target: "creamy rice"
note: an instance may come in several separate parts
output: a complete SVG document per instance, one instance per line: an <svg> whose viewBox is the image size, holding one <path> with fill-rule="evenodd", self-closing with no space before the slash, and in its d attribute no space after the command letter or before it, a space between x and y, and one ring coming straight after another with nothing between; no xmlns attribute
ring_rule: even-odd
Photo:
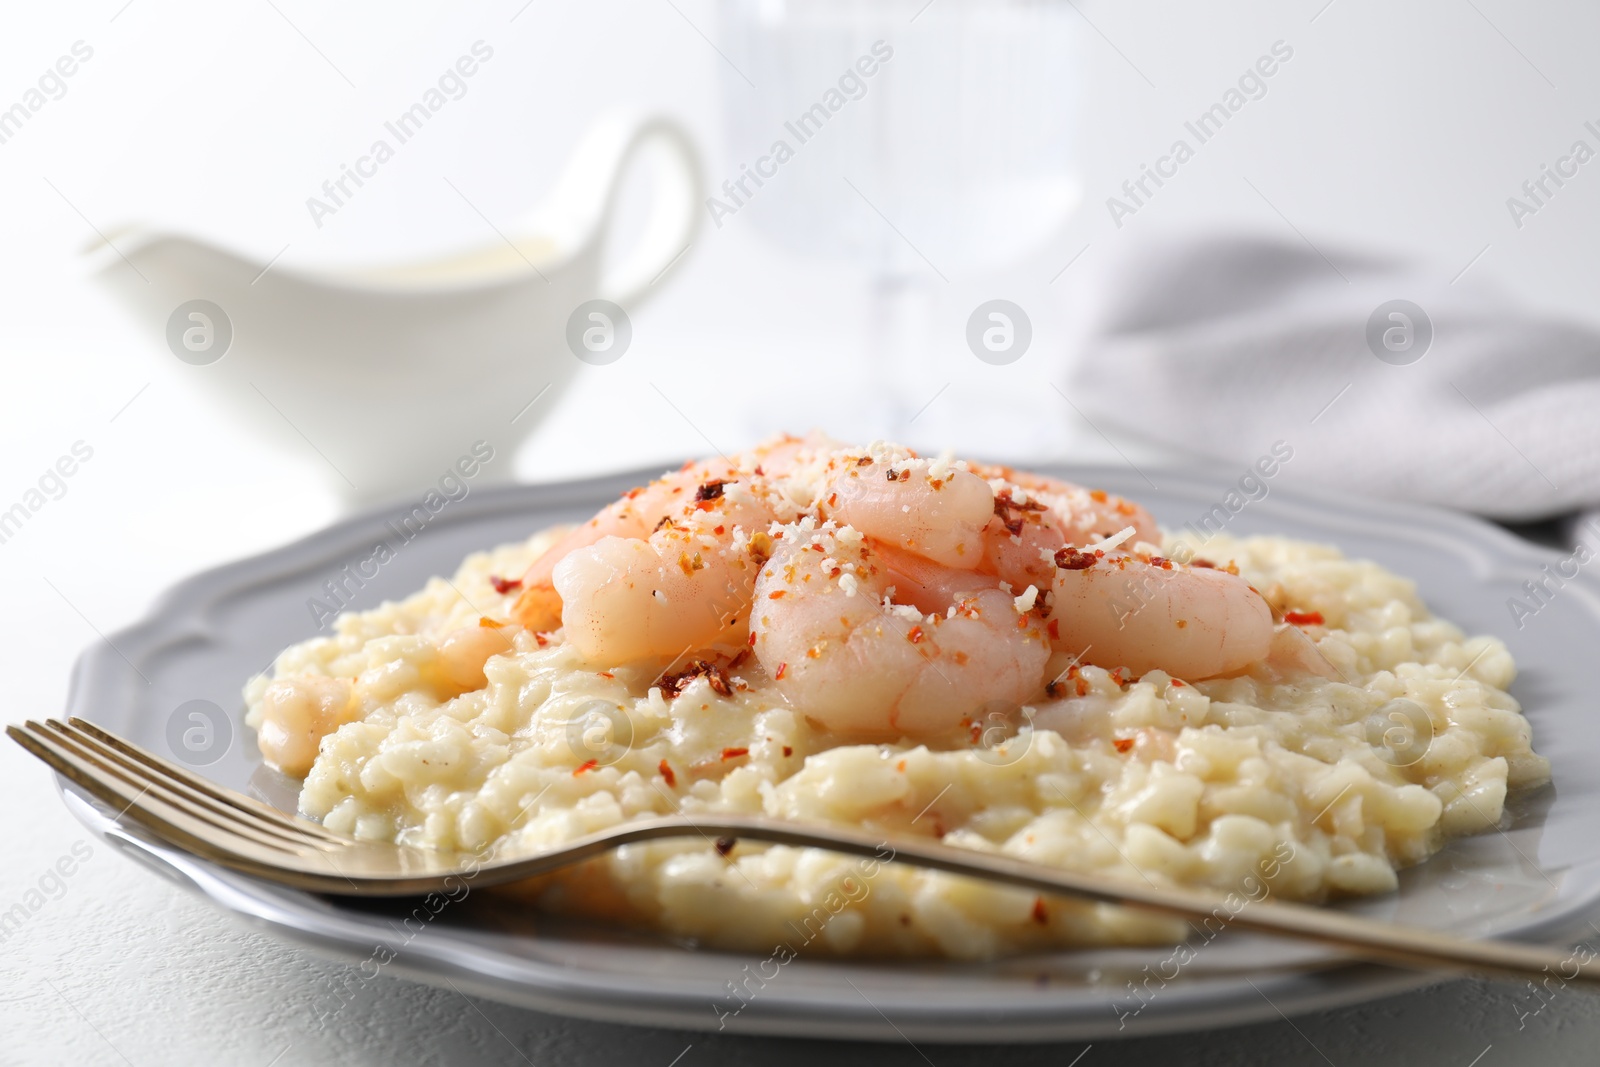
<svg viewBox="0 0 1600 1067"><path fill-rule="evenodd" d="M727 695L699 676L668 700L654 671L587 667L556 635L516 634L514 650L486 663L487 687L458 695L438 689L437 638L456 629L509 618L516 592L498 593L490 576L519 576L553 534L468 557L451 582L437 577L407 600L339 617L333 635L294 645L278 658L273 676L351 678L360 716L325 739L300 796L301 811L344 834L435 848L537 850L632 818L681 811L757 814L900 834L939 834L946 842L1109 875L1236 889L1255 875L1279 898L1311 900L1395 889L1396 869L1424 860L1450 838L1496 827L1508 792L1548 781L1548 763L1530 749L1530 726L1507 689L1516 669L1504 644L1430 616L1408 581L1325 546L1274 538L1212 539L1202 554L1229 561L1278 607L1291 607L1347 682L1308 678L1281 685L1265 674L1185 684L1156 671L1134 680L1090 666L1069 673L1002 747L937 751L911 743L842 743L760 689L760 668L730 671ZM1184 927L1167 920L812 850L739 843L726 857L704 840L639 844L523 890L542 908L642 926L720 946L766 952L779 942L837 954L928 954L977 959L1023 948L1178 939ZM1397 697L1416 702L1427 717L1415 744L1383 747L1384 709ZM250 725L260 725L266 675L246 686Z"/></svg>

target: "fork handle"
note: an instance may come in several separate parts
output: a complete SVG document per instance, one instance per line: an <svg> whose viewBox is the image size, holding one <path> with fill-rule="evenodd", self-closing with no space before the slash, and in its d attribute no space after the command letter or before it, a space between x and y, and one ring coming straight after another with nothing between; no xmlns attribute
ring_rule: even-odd
<svg viewBox="0 0 1600 1067"><path fill-rule="evenodd" d="M1312 941L1343 949L1361 958L1428 971L1447 971L1600 984L1600 962L1592 951L1580 960L1575 950L1534 944L1477 939L1356 916L1321 907L1128 880L1052 868L1002 855L898 836L878 837L844 829L820 828L756 817L697 814L631 822L570 843L555 856L533 856L482 868L496 883L544 874L578 859L598 855L625 844L694 835L755 840L773 844L820 849L961 875L1042 893L1061 894L1175 916L1211 929L1236 928Z"/></svg>

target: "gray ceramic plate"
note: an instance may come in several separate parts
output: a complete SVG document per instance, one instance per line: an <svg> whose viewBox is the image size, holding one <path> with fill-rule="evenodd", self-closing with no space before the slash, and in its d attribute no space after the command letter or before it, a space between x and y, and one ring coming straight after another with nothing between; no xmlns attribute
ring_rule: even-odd
<svg viewBox="0 0 1600 1067"><path fill-rule="evenodd" d="M92 829L228 910L309 947L360 964L381 944L398 954L381 970L471 990L491 998L550 1011L632 1023L794 1035L930 1041L1034 1041L1209 1028L1358 1002L1429 982L1430 977L1342 960L1319 949L1224 932L1166 985L1143 981L1146 966L1159 971L1171 948L1052 954L980 964L791 961L744 1002L730 996L728 985L761 960L515 912L478 893L407 935L400 910L273 888L144 841L70 790L68 806ZM1398 894L1348 906L1361 914L1478 935L1550 940L1596 935L1586 922L1600 896L1600 727L1594 715L1596 649L1600 649L1600 584L1586 574L1568 583L1519 630L1506 601L1560 558L1479 522L1430 510L1275 490L1234 517L1229 530L1321 540L1413 577L1431 607L1469 630L1504 636L1523 670L1513 689L1533 723L1536 748L1552 759L1555 786L1514 799L1505 830L1459 841L1403 877ZM289 785L260 766L252 737L239 720L242 681L268 665L276 651L315 632L309 600L384 539L395 545L394 508L365 513L285 548L197 575L171 591L145 621L86 651L74 674L69 710L161 752L187 756L169 725L181 704L205 699L231 713L231 738L217 738L204 774L292 807ZM584 517L640 479L635 475L550 486L481 490L443 509L354 595L357 608L406 594L476 549L522 538L541 526ZM1123 469L1085 469L1059 473L1141 499L1167 526L1181 526L1222 499L1232 479L1212 473L1162 473L1158 490ZM330 991L307 989L306 999L334 1011ZM1127 985L1137 977L1149 992L1135 999Z"/></svg>

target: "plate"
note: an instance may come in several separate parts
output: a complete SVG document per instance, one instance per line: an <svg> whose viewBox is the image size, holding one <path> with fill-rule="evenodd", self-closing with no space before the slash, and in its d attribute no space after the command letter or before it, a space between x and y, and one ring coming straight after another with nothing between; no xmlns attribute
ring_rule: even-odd
<svg viewBox="0 0 1600 1067"><path fill-rule="evenodd" d="M516 911L480 892L433 913L410 904L354 902L270 886L153 843L68 787L66 804L91 830L231 912L325 954L356 963L355 982L381 972L457 986L489 998L551 1012L629 1023L749 1033L927 1042L1065 1040L1213 1028L1354 1003L1437 981L1437 977L1355 962L1319 948L1226 931L1178 968L1169 947L1049 953L990 962L789 960L705 950L655 937ZM1272 488L1229 519L1232 534L1270 533L1328 542L1413 578L1429 607L1469 631L1504 637L1522 670L1512 689L1533 723L1535 748L1551 759L1554 786L1512 798L1502 831L1457 840L1427 863L1404 872L1396 894L1342 905L1355 913L1461 933L1552 941L1600 935L1585 919L1600 898L1600 746L1590 671L1600 640L1600 582L1587 573L1554 580L1537 613L1515 620L1507 603L1529 582L1560 571L1563 555L1532 546L1480 521L1432 510ZM293 784L262 766L242 717L241 685L286 646L317 632L316 600L327 601L331 582L356 609L406 595L474 550L524 538L541 526L584 518L653 471L555 485L476 489L434 511L402 505L368 511L287 547L199 574L171 590L144 621L85 651L74 671L68 711L187 763L218 782L293 808ZM1169 528L1182 527L1224 500L1237 477L1212 471L1156 472L1159 488L1127 469L1043 468L1052 473L1139 499ZM183 737L195 727L193 700L225 709L210 735ZM324 1016L343 1007L335 991L307 989L305 998ZM373 564L378 542L391 544L391 559Z"/></svg>

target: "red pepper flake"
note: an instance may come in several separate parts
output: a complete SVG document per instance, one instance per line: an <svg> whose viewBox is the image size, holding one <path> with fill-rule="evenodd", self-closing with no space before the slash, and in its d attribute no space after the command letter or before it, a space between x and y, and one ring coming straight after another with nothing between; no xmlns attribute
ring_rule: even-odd
<svg viewBox="0 0 1600 1067"><path fill-rule="evenodd" d="M896 768L898 772L905 772L907 768L907 760L903 759L897 761Z"/></svg>
<svg viewBox="0 0 1600 1067"><path fill-rule="evenodd" d="M1048 697L1052 699L1060 699L1065 693L1065 686L1058 680L1053 680L1046 684L1045 690Z"/></svg>
<svg viewBox="0 0 1600 1067"><path fill-rule="evenodd" d="M1025 504L1018 503L1013 499L1010 489L1005 489L995 495L993 510L994 515L999 518L1009 533L1014 536L1020 536L1029 512L1042 512L1046 510L1045 504L1031 500Z"/></svg>
<svg viewBox="0 0 1600 1067"><path fill-rule="evenodd" d="M785 745L782 750L783 756L788 757L792 756L793 750L791 746Z"/></svg>
<svg viewBox="0 0 1600 1067"><path fill-rule="evenodd" d="M1089 492L1090 498L1099 503L1103 503L1107 502L1109 498L1107 493L1103 490L1099 489L1094 489Z"/></svg>
<svg viewBox="0 0 1600 1067"><path fill-rule="evenodd" d="M786 594L786 590L778 590L769 594L769 599L775 600L782 599Z"/></svg>
<svg viewBox="0 0 1600 1067"><path fill-rule="evenodd" d="M1092 567L1099 558L1098 554L1082 552L1072 546L1066 546L1056 552L1054 558L1055 565L1060 569L1071 570L1082 570Z"/></svg>
<svg viewBox="0 0 1600 1067"><path fill-rule="evenodd" d="M1125 753L1131 750L1135 743L1134 739L1128 738L1118 738L1113 741L1114 748L1120 753Z"/></svg>
<svg viewBox="0 0 1600 1067"><path fill-rule="evenodd" d="M1045 902L1042 897L1036 897L1032 910L1031 915L1033 921L1042 925L1048 923L1049 917Z"/></svg>
<svg viewBox="0 0 1600 1067"><path fill-rule="evenodd" d="M663 674L654 684L660 688L667 699L676 699L696 677L704 677L715 693L723 697L731 696L732 688L722 668L704 660L694 660L680 671Z"/></svg>
<svg viewBox="0 0 1600 1067"><path fill-rule="evenodd" d="M723 497L726 480L712 480L701 485L697 488L694 499L697 505L703 510L708 510L713 506L712 502Z"/></svg>
<svg viewBox="0 0 1600 1067"><path fill-rule="evenodd" d="M1059 620L1051 618L1047 626L1047 631L1051 639L1055 641L1060 639L1059 626Z"/></svg>
<svg viewBox="0 0 1600 1067"><path fill-rule="evenodd" d="M676 775L666 759L664 758L658 763L658 770L664 780L669 788L676 788Z"/></svg>
<svg viewBox="0 0 1600 1067"><path fill-rule="evenodd" d="M920 625L913 625L909 630L907 634L908 640L914 644L919 643L924 639L925 635Z"/></svg>
<svg viewBox="0 0 1600 1067"><path fill-rule="evenodd" d="M1324 617L1320 612L1312 611L1308 612L1290 611L1284 614L1285 621L1296 626L1313 625L1319 626L1324 625Z"/></svg>
<svg viewBox="0 0 1600 1067"><path fill-rule="evenodd" d="M536 642L540 648L548 647L549 642L549 638L547 634L535 631L534 635Z"/></svg>
<svg viewBox="0 0 1600 1067"><path fill-rule="evenodd" d="M1087 680L1080 676L1074 678L1076 694L1081 697L1087 695L1088 689L1088 685Z"/></svg>
<svg viewBox="0 0 1600 1067"><path fill-rule="evenodd" d="M725 526L720 524L715 526L713 532L718 535L724 534L725 530Z"/></svg>
<svg viewBox="0 0 1600 1067"><path fill-rule="evenodd" d="M1180 679L1172 678L1174 679L1170 679L1170 685L1177 687L1182 687L1188 684Z"/></svg>
<svg viewBox="0 0 1600 1067"><path fill-rule="evenodd" d="M749 749L746 747L730 747L722 749L721 759L725 761L742 757L748 755Z"/></svg>
<svg viewBox="0 0 1600 1067"><path fill-rule="evenodd" d="M1150 565L1159 567L1165 570L1172 570L1173 566L1172 562L1164 557L1156 556L1151 556L1148 561Z"/></svg>
<svg viewBox="0 0 1600 1067"><path fill-rule="evenodd" d="M747 641L748 647L753 648L756 642L757 636L753 630L749 635Z"/></svg>
<svg viewBox="0 0 1600 1067"><path fill-rule="evenodd" d="M573 776L576 777L586 772L595 768L599 765L598 759L591 759L586 761L573 771Z"/></svg>
<svg viewBox="0 0 1600 1067"><path fill-rule="evenodd" d="M479 623L480 628L491 628L496 629L501 628L507 624L493 619L486 616L480 616Z"/></svg>
<svg viewBox="0 0 1600 1067"><path fill-rule="evenodd" d="M599 676L609 679L614 679L614 673L608 670L606 671L597 672Z"/></svg>
<svg viewBox="0 0 1600 1067"><path fill-rule="evenodd" d="M1202 558L1195 558L1190 561L1190 565L1195 567L1209 569L1217 569L1217 565L1213 562Z"/></svg>
<svg viewBox="0 0 1600 1067"><path fill-rule="evenodd" d="M781 680L785 676L787 665L786 663L780 663L776 669L774 676L774 680Z"/></svg>
<svg viewBox="0 0 1600 1067"><path fill-rule="evenodd" d="M498 594L504 595L514 590L520 589L522 585L522 579L506 579L491 574L489 581Z"/></svg>
<svg viewBox="0 0 1600 1067"><path fill-rule="evenodd" d="M714 846L719 856L726 858L737 845L737 839L731 836L717 839Z"/></svg>

